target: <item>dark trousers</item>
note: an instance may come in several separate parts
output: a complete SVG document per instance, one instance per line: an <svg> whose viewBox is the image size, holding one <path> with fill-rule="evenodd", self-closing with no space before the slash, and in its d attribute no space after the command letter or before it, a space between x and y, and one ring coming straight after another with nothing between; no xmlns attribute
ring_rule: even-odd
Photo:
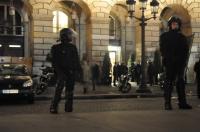
<svg viewBox="0 0 200 132"><path fill-rule="evenodd" d="M96 87L98 80L97 78L93 78L92 81L92 88L94 92L96 89Z"/></svg>
<svg viewBox="0 0 200 132"><path fill-rule="evenodd" d="M61 95L64 87L65 85L65 111L72 111L73 109L73 99L74 83L75 85L74 80L69 79L63 80L65 79L58 79L57 84L55 91L55 94L53 99L51 103L51 108L53 108L57 110L58 106L59 103L61 99Z"/></svg>
<svg viewBox="0 0 200 132"><path fill-rule="evenodd" d="M113 85L115 86L116 85L117 77L116 75L113 75Z"/></svg>
<svg viewBox="0 0 200 132"><path fill-rule="evenodd" d="M152 75L147 76L149 77L149 84L152 86L154 83L154 76Z"/></svg>
<svg viewBox="0 0 200 132"><path fill-rule="evenodd" d="M138 86L140 83L140 74L137 74L136 77L136 81Z"/></svg>
<svg viewBox="0 0 200 132"><path fill-rule="evenodd" d="M181 68L181 67L177 65L177 67L174 65L166 67L166 76L164 86L164 95L165 103L167 104L171 104L171 96L173 89L173 83L176 82L176 89L178 97L179 105L183 105L187 104L186 101L185 87L184 74L184 67Z"/></svg>
<svg viewBox="0 0 200 132"><path fill-rule="evenodd" d="M197 95L200 100L200 78L197 78Z"/></svg>

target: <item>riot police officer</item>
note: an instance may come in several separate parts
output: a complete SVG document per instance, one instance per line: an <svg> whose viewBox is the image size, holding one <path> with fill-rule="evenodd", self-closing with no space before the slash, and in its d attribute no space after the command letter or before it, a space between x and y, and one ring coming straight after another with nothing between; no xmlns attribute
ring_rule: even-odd
<svg viewBox="0 0 200 132"><path fill-rule="evenodd" d="M50 110L51 113L57 113L58 111L58 104L61 98L61 94L64 87L65 85L65 112L72 112L73 110L73 93L75 82L75 78L76 72L81 70L81 68L77 50L76 46L72 43L74 32L72 29L68 28L63 28L60 32L60 39L61 43L59 44L53 45L51 49L52 59L52 65L54 68L57 75L57 84L54 97L51 103Z"/></svg>
<svg viewBox="0 0 200 132"><path fill-rule="evenodd" d="M164 84L164 92L165 106L165 110L172 110L171 100L171 96L173 88L173 84L175 81L177 91L179 104L178 104L180 109L192 109L192 107L186 102L185 87L184 75L185 73L185 68L187 64L187 60L189 53L189 46L187 43L186 37L180 32L181 26L181 22L180 18L173 16L169 19L168 23L169 31L164 33L160 36L160 49L162 57L163 64L166 75L165 81Z"/></svg>

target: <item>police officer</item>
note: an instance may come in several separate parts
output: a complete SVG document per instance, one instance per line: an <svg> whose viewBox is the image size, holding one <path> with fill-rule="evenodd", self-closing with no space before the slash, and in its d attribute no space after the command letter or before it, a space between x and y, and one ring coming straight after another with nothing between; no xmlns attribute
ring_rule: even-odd
<svg viewBox="0 0 200 132"><path fill-rule="evenodd" d="M169 31L164 33L160 36L160 49L162 57L163 64L165 69L166 76L164 84L164 92L165 106L165 110L172 110L171 99L171 95L173 88L173 83L176 82L176 86L178 97L179 104L178 104L180 109L192 109L192 107L186 102L185 87L184 75L185 73L185 68L187 64L187 58L189 54L189 46L187 43L186 37L180 32L181 24L181 19L177 17L173 16L169 19L168 23Z"/></svg>
<svg viewBox="0 0 200 132"><path fill-rule="evenodd" d="M63 28L60 32L60 39L61 43L56 45L53 45L51 49L52 59L52 65L54 68L57 75L57 84L54 97L51 104L50 108L50 112L54 114L58 113L58 104L61 98L61 94L64 87L65 85L65 101L66 99L65 106L65 112L72 112L73 110L73 93L75 82L75 73L79 73L76 71L80 71L81 69L80 63L76 46L72 43L74 32L72 29L68 28Z"/></svg>

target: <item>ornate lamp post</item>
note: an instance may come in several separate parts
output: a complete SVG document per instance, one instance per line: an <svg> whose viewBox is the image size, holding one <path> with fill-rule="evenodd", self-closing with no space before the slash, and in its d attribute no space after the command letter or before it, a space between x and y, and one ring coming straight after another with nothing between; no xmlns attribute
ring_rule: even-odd
<svg viewBox="0 0 200 132"><path fill-rule="evenodd" d="M76 30L76 20L78 19L79 24L78 22L79 33L78 31L79 35L78 34L79 37L78 39L79 43L78 48L79 54L79 58L81 53L79 52L81 52L80 45L80 38L81 40L80 35L81 35L80 32L81 28L80 30L80 17L77 13L76 10L76 6L74 2L72 4L71 10L72 9L71 15L72 14L71 16L73 21L73 29Z"/></svg>
<svg viewBox="0 0 200 132"><path fill-rule="evenodd" d="M141 68L142 74L141 83L138 90L135 92L142 93L149 93L151 92L150 89L147 88L146 81L146 75L145 71L146 67L146 63L145 48L145 28L146 24L145 22L153 18L154 19L156 19L156 14L158 13L158 9L159 3L158 4L157 0L153 0L150 2L151 10L151 11L153 15L153 17L147 18L145 18L144 13L145 10L147 5L147 0L139 0L140 4L140 10L142 11L142 15L143 16L139 17L134 16L135 8L136 1L134 0L126 0L126 4L128 5L128 10L129 16L130 18L134 18L140 21L141 23L140 22L141 30L141 40L142 44L141 53L142 53L141 58Z"/></svg>
<svg viewBox="0 0 200 132"><path fill-rule="evenodd" d="M15 14L15 9L13 0L10 0L9 15L14 16Z"/></svg>

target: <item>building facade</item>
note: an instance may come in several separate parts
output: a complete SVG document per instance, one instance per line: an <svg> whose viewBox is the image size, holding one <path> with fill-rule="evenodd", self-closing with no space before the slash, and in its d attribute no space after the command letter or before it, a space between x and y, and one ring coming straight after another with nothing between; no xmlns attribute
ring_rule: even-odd
<svg viewBox="0 0 200 132"><path fill-rule="evenodd" d="M75 41L81 59L84 55L92 62L102 63L105 53L109 52L112 63L117 62L127 62L130 55L134 53L136 56L136 61L141 61L141 31L140 22L134 19L130 19L127 8L126 0L0 0L0 46L1 56L14 56L31 57L33 61L32 68L34 73L38 73L41 65L47 65L50 63L46 61L46 56L50 51L51 46L57 43L58 35L59 30L64 27L72 27L78 34L78 35ZM147 59L153 60L155 50L159 48L159 37L161 33L167 30L167 20L173 15L179 16L183 22L182 32L186 35L192 44L191 49L191 53L189 58L187 75L189 80L194 80L193 66L200 56L200 0L158 0L159 4L159 11L155 20L149 20L146 27L145 34L146 55ZM150 4L150 0L148 0L148 5L145 13L145 17L151 17ZM136 7L135 16L141 16L141 12L139 8L139 3L137 0ZM9 7L14 7L14 15L12 12L13 10Z"/></svg>

